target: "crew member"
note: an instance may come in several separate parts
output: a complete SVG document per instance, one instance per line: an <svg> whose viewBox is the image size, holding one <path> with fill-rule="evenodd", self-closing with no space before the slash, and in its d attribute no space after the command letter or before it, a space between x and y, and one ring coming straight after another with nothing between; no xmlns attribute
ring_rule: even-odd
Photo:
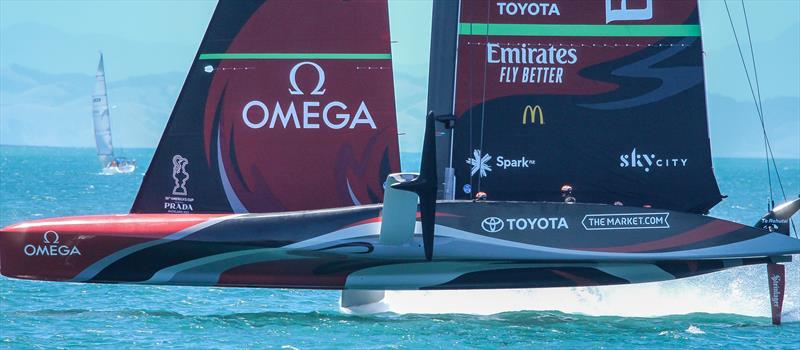
<svg viewBox="0 0 800 350"><path fill-rule="evenodd" d="M576 203L576 198L572 195L573 190L572 186L566 184L561 187L561 195L564 200L565 203L572 204Z"/></svg>
<svg viewBox="0 0 800 350"><path fill-rule="evenodd" d="M484 192L478 192L475 197L475 200L473 201L485 201L487 198L487 194Z"/></svg>

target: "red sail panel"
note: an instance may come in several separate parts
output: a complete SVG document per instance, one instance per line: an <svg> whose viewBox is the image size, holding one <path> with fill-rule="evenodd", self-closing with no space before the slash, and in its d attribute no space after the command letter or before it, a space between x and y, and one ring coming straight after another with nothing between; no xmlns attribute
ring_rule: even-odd
<svg viewBox="0 0 800 350"><path fill-rule="evenodd" d="M707 125L698 8L695 0L536 1L461 1L455 85L454 111L458 119L454 133L453 152L457 198L468 198L478 191L487 192L492 200L561 200L559 190L563 184L571 184L579 201L605 203L622 202L627 205L642 205L704 213L721 199L712 170Z"/></svg>
<svg viewBox="0 0 800 350"><path fill-rule="evenodd" d="M400 171L387 2L383 1L264 1L224 2L219 4L133 210L137 212L187 211L192 212L272 212L315 209L374 203L381 201L384 179L388 173Z"/></svg>

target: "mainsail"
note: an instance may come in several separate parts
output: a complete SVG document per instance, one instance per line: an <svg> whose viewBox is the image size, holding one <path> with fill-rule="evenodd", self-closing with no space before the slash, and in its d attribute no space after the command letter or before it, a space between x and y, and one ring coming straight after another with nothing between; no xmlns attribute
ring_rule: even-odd
<svg viewBox="0 0 800 350"><path fill-rule="evenodd" d="M94 130L97 152L100 161L105 167L114 157L112 141L109 111L107 95L107 90L105 78L103 56L101 52L96 75L96 79L93 97L93 118Z"/></svg>
<svg viewBox="0 0 800 350"><path fill-rule="evenodd" d="M383 194L383 183L389 173L399 171L399 160L387 1L279 1L249 0L219 2L132 209L136 213L179 212L274 212L338 207L379 202Z"/></svg>
<svg viewBox="0 0 800 350"><path fill-rule="evenodd" d="M580 1L542 2L479 0L461 2L459 6L435 6L430 90L440 91L440 98L429 101L430 109L450 107L458 119L452 137L452 147L439 147L439 158L451 160L455 176L454 198L469 198L477 191L487 192L490 200L560 200L559 188L566 183L573 186L578 201L656 207L704 214L722 199L712 169L706 112L701 41L697 0L655 1ZM450 42L436 43L438 32L450 37ZM438 58L456 53L457 58L449 63Z"/></svg>

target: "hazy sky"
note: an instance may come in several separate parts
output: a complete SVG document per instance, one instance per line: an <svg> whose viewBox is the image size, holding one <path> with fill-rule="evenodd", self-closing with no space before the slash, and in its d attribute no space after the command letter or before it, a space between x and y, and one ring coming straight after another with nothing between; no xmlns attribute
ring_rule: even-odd
<svg viewBox="0 0 800 350"><path fill-rule="evenodd" d="M160 64L125 67L114 73L117 78L140 74L187 70L213 11L216 0L123 0L119 1L79 0L54 1L44 0L0 0L0 30L7 31L36 24L49 26L69 35L82 37L97 43L97 49L101 49L107 41L123 39L133 46L140 46L142 54L149 48L159 44L172 46L171 54L159 56ZM791 47L797 47L800 40L800 0L749 0L745 2L748 10L751 32L758 53L759 67L766 76L784 69L775 64L788 63L796 65L800 57L784 57ZM431 2L422 0L391 0L390 7L392 37L398 42L393 45L394 61L402 71L415 75L427 75ZM45 48L28 47L29 59L22 62L10 62L20 56L3 49L14 43L0 43L0 64L7 65L13 63L25 64L38 63L35 69L56 73L83 73L95 58L96 52L86 52L52 60ZM705 50L711 54L731 47L735 44L722 0L700 0ZM712 56L709 63L724 65L730 73L743 75L738 57L721 58ZM800 96L800 83L773 89L765 83L766 95ZM741 36L744 31L740 0L728 0ZM741 99L748 96L749 90L744 89L742 95L720 85L721 92ZM772 42L788 33L794 41ZM7 40L26 41L24 37L3 38ZM116 52L107 52L110 57Z"/></svg>
<svg viewBox="0 0 800 350"><path fill-rule="evenodd" d="M15 64L50 73L69 73L92 74L96 66L98 49L104 49L108 76L111 82L133 76L170 72L186 74L216 4L215 0L150 0L94 1L76 0L57 1L37 0L0 0L0 69ZM795 98L800 103L800 0L747 0L748 19L756 53L763 99L783 97ZM722 0L700 1L708 93L728 97L741 102L752 102L748 87ZM396 76L401 74L414 80L421 90L427 86L428 51L431 22L431 2L422 0L390 0L391 37L398 42L392 45ZM401 127L417 128L424 113L424 101L420 101L417 107L398 106ZM728 0L741 39L746 38L741 0ZM400 141L407 150L414 150L416 142L412 136ZM403 120L403 109L420 115L418 119Z"/></svg>

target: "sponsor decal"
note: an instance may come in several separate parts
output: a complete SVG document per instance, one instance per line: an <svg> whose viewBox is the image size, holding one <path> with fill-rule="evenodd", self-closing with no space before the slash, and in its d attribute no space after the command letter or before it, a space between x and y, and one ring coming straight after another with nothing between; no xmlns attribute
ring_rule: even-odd
<svg viewBox="0 0 800 350"><path fill-rule="evenodd" d="M75 246L61 244L59 234L55 231L48 231L43 234L42 244L38 245L30 244L24 246L23 249L24 254L28 256L64 256L81 255L79 249Z"/></svg>
<svg viewBox="0 0 800 350"><path fill-rule="evenodd" d="M492 167L489 163L493 157L489 154L482 154L482 151L477 149L473 151L473 157L467 159L465 162L471 166L471 176L474 176L478 172L480 177L487 177L488 173L492 171ZM494 165L498 168L504 170L522 168L532 168L537 162L524 156L521 157L511 158L503 156L497 156Z"/></svg>
<svg viewBox="0 0 800 350"><path fill-rule="evenodd" d="M771 298L772 306L775 308L781 308L780 302L781 292L780 288L781 282L781 276L778 274L773 274L770 278L772 288L770 288L772 293Z"/></svg>
<svg viewBox="0 0 800 350"><path fill-rule="evenodd" d="M688 158L678 158L660 157L655 154L649 153L639 153L635 147L630 154L623 154L618 157L620 161L619 166L622 168L638 168L644 170L645 172L649 172L654 168L681 167L686 167L688 162Z"/></svg>
<svg viewBox="0 0 800 350"><path fill-rule="evenodd" d="M500 2L496 3L499 15L504 16L504 15L513 16L560 16L560 12L557 3L541 2L533 2L516 1L512 2Z"/></svg>
<svg viewBox="0 0 800 350"><path fill-rule="evenodd" d="M165 196L164 208L167 212L174 213L186 213L193 212L192 202L194 202L194 198L189 197L188 194L187 183L190 177L187 167L189 160L181 155L177 154L172 157L172 177L174 186L170 196Z"/></svg>
<svg viewBox="0 0 800 350"><path fill-rule="evenodd" d="M532 106L528 104L524 109L522 115L522 124L526 125L529 118L531 125L535 125L537 122L537 115L540 126L541 125L545 124L543 110L539 105Z"/></svg>
<svg viewBox="0 0 800 350"><path fill-rule="evenodd" d="M472 188L470 184L465 184L462 189L464 193L468 194L472 192Z"/></svg>
<svg viewBox="0 0 800 350"><path fill-rule="evenodd" d="M480 223L483 230L489 233L495 233L505 229L508 231L515 231L556 230L565 229L569 229L568 223L564 217L521 218L507 218L503 219L498 217L487 217Z"/></svg>
<svg viewBox="0 0 800 350"><path fill-rule="evenodd" d="M177 195L186 196L187 194L186 184L189 178L189 174L186 169L186 167L189 163L188 159L187 159L180 155L175 155L172 160L173 164L173 168L172 177L174 181L174 187L172 193L173 195Z"/></svg>
<svg viewBox="0 0 800 350"><path fill-rule="evenodd" d="M485 177L489 174L487 173L492 171L491 167L488 163L492 157L488 154L482 155L480 150L475 149L473 153L473 157L466 160L467 164L471 165L471 176L473 176L477 173L480 173L480 177Z"/></svg>
<svg viewBox="0 0 800 350"><path fill-rule="evenodd" d="M589 214L585 215L582 221L583 227L587 230L611 230L634 229L662 229L669 228L668 217L670 213L627 213L623 214Z"/></svg>
<svg viewBox="0 0 800 350"><path fill-rule="evenodd" d="M550 46L548 47L532 45L525 43L510 46L504 43L487 43L487 64L501 64L499 71L498 82L503 83L546 84L563 84L564 68L575 64L579 61L577 48L570 48Z"/></svg>
<svg viewBox="0 0 800 350"><path fill-rule="evenodd" d="M481 226L483 230L487 232L492 233L498 232L503 229L504 225L503 220L497 217L487 217L481 222Z"/></svg>
<svg viewBox="0 0 800 350"><path fill-rule="evenodd" d="M605 0L605 4L606 24L615 21L632 21L649 20L653 18L653 0L645 0L645 8L628 8L628 0ZM619 7L614 5L619 4Z"/></svg>
<svg viewBox="0 0 800 350"><path fill-rule="evenodd" d="M353 114L346 112L350 108L345 103L335 100L325 102L317 100L303 101L298 107L293 100L289 103L277 101L268 105L262 100L251 100L245 104L242 110L242 120L246 126L253 129L270 128L320 129L322 127L335 130L344 129L366 128L377 129L375 122L365 102L361 101ZM325 85L325 71L318 63L306 61L297 64L290 70L289 75L290 86L288 90L291 95L303 96L307 94L300 86L297 79L297 72L302 68L316 70L317 80L309 95L322 97L326 92Z"/></svg>

